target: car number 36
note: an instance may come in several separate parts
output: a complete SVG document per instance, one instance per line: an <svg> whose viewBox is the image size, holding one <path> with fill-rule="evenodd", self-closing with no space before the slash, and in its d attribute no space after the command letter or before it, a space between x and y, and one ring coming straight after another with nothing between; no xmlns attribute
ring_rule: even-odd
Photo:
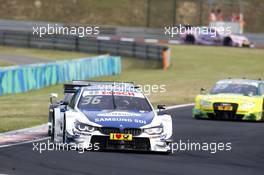
<svg viewBox="0 0 264 175"><path fill-rule="evenodd" d="M101 101L102 96L85 96L84 101L83 99L82 105L93 104L99 104Z"/></svg>

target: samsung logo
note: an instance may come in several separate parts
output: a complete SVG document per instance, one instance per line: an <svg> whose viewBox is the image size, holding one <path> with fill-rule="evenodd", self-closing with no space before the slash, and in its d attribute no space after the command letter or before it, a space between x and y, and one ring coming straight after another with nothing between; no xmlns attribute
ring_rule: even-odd
<svg viewBox="0 0 264 175"><path fill-rule="evenodd" d="M103 118L95 118L95 122L99 123L100 122L126 122L133 123L131 122L137 123L146 124L148 123L144 120L137 119L125 118L121 118L115 117L113 118L107 117Z"/></svg>

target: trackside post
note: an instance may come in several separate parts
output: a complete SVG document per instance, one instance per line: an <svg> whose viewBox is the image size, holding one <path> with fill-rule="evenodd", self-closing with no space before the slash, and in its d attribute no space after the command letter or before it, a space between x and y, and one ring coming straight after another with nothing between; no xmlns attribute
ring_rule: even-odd
<svg viewBox="0 0 264 175"><path fill-rule="evenodd" d="M162 52L162 58L163 70L169 69L168 68L170 64L170 51L171 53L170 48L164 48Z"/></svg>

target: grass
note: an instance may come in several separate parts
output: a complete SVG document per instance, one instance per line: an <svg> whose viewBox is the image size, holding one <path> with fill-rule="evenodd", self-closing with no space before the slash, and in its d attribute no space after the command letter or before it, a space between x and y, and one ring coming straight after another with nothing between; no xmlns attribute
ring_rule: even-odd
<svg viewBox="0 0 264 175"><path fill-rule="evenodd" d="M0 60L0 67L4 67L14 65L12 63L5 61Z"/></svg>
<svg viewBox="0 0 264 175"><path fill-rule="evenodd" d="M24 94L8 95L2 96L0 102L1 106L0 121L0 132L3 132L16 129L29 127L32 126L41 124L47 122L48 106L48 96L49 92L59 89L59 86L53 86L36 91L32 91Z"/></svg>
<svg viewBox="0 0 264 175"><path fill-rule="evenodd" d="M23 48L13 47L0 46L0 52L1 54L12 55L19 55L28 56L28 57L37 59L40 58L48 59L52 61L55 60L63 60L79 58L93 56L95 56L95 54L91 54L80 52L63 51L46 49L37 49L33 48L27 49ZM0 63L1 65L1 61Z"/></svg>
<svg viewBox="0 0 264 175"><path fill-rule="evenodd" d="M163 84L166 85L166 93L156 93L149 96L151 102L155 105L161 103L161 104L172 105L193 102L195 96L198 94L201 87L209 89L217 80L229 77L244 77L256 79L263 76L264 58L264 50L256 49L247 49L216 47L193 46L172 46L172 65L168 70L154 69L154 63L145 62L144 60L124 58L122 61L123 70L121 75L97 78L97 80L107 80L130 81L134 81L138 84L147 85L145 84L155 85L153 84L159 85ZM27 127L47 122L48 106L48 97L50 92L58 92L62 97L62 84L50 87L21 94L11 95L7 95L0 97L0 106L1 110L0 117L0 132Z"/></svg>

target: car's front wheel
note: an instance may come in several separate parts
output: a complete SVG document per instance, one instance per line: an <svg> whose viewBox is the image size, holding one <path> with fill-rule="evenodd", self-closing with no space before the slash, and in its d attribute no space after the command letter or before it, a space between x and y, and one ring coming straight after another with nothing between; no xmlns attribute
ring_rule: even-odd
<svg viewBox="0 0 264 175"><path fill-rule="evenodd" d="M188 44L195 44L195 37L192 35L187 35L185 39L185 43Z"/></svg>
<svg viewBox="0 0 264 175"><path fill-rule="evenodd" d="M54 117L55 116L51 117L51 131L50 135L51 137L51 141L54 142L55 132L54 133L55 129L55 126Z"/></svg>
<svg viewBox="0 0 264 175"><path fill-rule="evenodd" d="M63 139L62 137L63 143L66 143L67 142L66 133L66 119L64 114L64 118L63 121L64 119L63 124L63 135L62 133Z"/></svg>
<svg viewBox="0 0 264 175"><path fill-rule="evenodd" d="M264 99L263 101L262 114L261 122L262 120L264 123Z"/></svg>

